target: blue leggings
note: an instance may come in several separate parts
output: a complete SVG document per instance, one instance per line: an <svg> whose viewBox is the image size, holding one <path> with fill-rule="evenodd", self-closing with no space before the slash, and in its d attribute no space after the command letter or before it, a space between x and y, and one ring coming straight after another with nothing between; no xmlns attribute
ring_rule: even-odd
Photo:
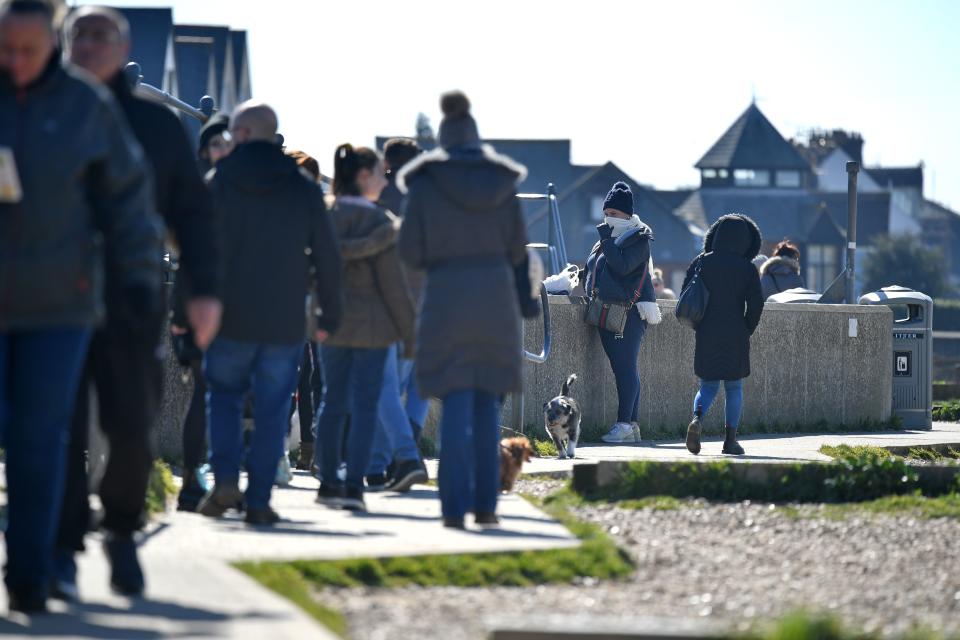
<svg viewBox="0 0 960 640"><path fill-rule="evenodd" d="M730 381L723 381L726 399L725 408L725 415L726 425L731 427L734 431L738 428L742 413L743 397L743 379ZM718 393L721 381L713 381L701 380L700 387L694 402L694 414L702 417L706 415Z"/></svg>
<svg viewBox="0 0 960 640"><path fill-rule="evenodd" d="M610 363L615 378L618 395L618 413L617 422L625 423L636 422L638 418L641 387L638 364L638 356L647 325L634 307L629 313L623 336L618 336L609 331L598 329L602 345Z"/></svg>

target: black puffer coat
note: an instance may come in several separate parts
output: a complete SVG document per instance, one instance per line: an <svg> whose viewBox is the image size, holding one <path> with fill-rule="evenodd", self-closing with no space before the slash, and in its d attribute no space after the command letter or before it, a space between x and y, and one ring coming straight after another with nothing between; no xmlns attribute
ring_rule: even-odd
<svg viewBox="0 0 960 640"><path fill-rule="evenodd" d="M759 275L751 260L758 253L761 243L760 230L750 218L737 214L720 217L705 236L704 251L688 268L684 289L694 273L698 262L702 260L701 277L710 294L709 303L705 315L696 331L695 374L703 380L738 380L750 376L750 338L759 324L763 309Z"/></svg>
<svg viewBox="0 0 960 640"><path fill-rule="evenodd" d="M418 329L416 363L418 384L425 395L442 398L451 392L478 389L497 395L517 391L521 388L522 345L521 321L514 267L526 260L526 231L515 187L525 174L525 168L485 147L484 149L438 150L421 155L403 168L398 179L401 189L408 188L408 199L399 241L400 255L409 266L427 271L427 281Z"/></svg>

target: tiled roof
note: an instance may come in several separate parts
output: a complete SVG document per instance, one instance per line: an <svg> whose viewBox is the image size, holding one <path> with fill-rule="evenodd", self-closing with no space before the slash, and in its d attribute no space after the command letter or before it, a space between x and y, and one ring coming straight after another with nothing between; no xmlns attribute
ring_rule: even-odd
<svg viewBox="0 0 960 640"><path fill-rule="evenodd" d="M696 168L759 169L810 170L810 165L789 142L785 140L755 104L751 104L747 109L696 164Z"/></svg>
<svg viewBox="0 0 960 640"><path fill-rule="evenodd" d="M158 88L162 87L168 47L170 45L173 26L173 17L172 10L168 8L121 8L116 9L125 16L130 24L131 34L131 49L130 60L140 65L143 81Z"/></svg>

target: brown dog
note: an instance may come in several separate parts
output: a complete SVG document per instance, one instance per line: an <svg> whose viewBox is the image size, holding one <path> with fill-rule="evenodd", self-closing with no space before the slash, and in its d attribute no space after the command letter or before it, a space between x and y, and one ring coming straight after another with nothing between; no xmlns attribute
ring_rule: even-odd
<svg viewBox="0 0 960 640"><path fill-rule="evenodd" d="M500 444L500 490L505 493L512 491L516 481L522 470L523 463L531 460L534 452L528 439L524 437L514 437L507 439L503 439Z"/></svg>

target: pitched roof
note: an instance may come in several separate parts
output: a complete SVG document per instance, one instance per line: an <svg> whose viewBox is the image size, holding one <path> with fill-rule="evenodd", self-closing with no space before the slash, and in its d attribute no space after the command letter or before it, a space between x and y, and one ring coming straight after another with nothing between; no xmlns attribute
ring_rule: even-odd
<svg viewBox="0 0 960 640"><path fill-rule="evenodd" d="M128 20L131 32L131 47L130 60L139 64L143 81L160 89L163 85L168 49L171 42L171 35L173 28L173 16L171 8L117 8Z"/></svg>
<svg viewBox="0 0 960 640"><path fill-rule="evenodd" d="M772 241L787 238L800 242L807 242L821 222L821 212L827 213L838 229L845 230L847 225L847 197L845 193L835 193L765 189L748 190L733 188L714 188L695 191L677 211L677 215L694 224L709 226L725 213L741 213L755 219L765 239ZM858 199L858 241L868 246L877 235L886 234L889 227L890 194L885 192L859 194Z"/></svg>
<svg viewBox="0 0 960 640"><path fill-rule="evenodd" d="M880 186L885 188L889 186L898 187L916 187L922 190L923 186L923 164L913 167L875 167L865 168L866 171Z"/></svg>
<svg viewBox="0 0 960 640"><path fill-rule="evenodd" d="M786 141L753 102L699 161L695 166L701 169L708 168L741 169L779 169L810 170L810 165L790 143Z"/></svg>
<svg viewBox="0 0 960 640"><path fill-rule="evenodd" d="M672 210L676 210L687 200L694 189L690 188L685 189L667 190L654 190L654 194L665 204Z"/></svg>

